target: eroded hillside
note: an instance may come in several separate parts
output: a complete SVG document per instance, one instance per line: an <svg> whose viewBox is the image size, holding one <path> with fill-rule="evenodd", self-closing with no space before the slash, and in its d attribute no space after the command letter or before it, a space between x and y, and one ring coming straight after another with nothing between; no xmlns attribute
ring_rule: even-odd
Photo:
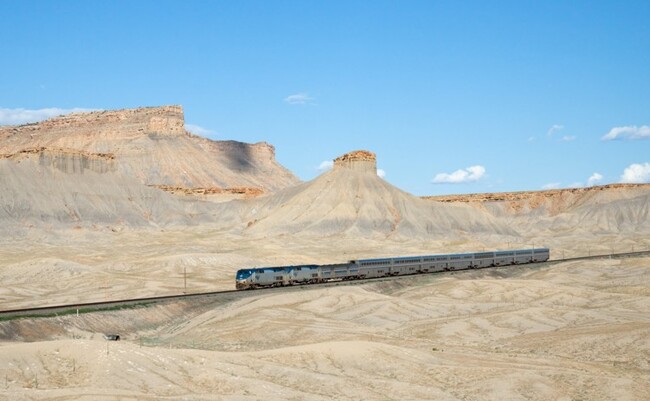
<svg viewBox="0 0 650 401"><path fill-rule="evenodd" d="M63 149L94 154L109 154L114 157L118 171L148 185L157 185L187 188L220 188L243 187L255 188L265 191L274 191L295 184L299 181L294 175L275 160L275 148L267 143L248 144L235 141L216 141L190 134L184 127L184 114L181 106L156 107L77 113L53 118L39 123L0 127L0 157L10 158L14 155L35 150L52 151Z"/></svg>
<svg viewBox="0 0 650 401"><path fill-rule="evenodd" d="M510 223L519 233L526 234L545 232L559 234L563 232L581 232L588 235L609 233L628 232L641 234L650 232L650 184L611 184L600 186L540 191L533 191L502 193L491 193L424 197L428 200L448 204L466 204L488 212L497 217Z"/></svg>
<svg viewBox="0 0 650 401"><path fill-rule="evenodd" d="M610 184L600 186L534 191L504 192L498 193L485 193L450 195L426 196L422 198L439 202L456 203L454 202L467 203L500 202L506 202L511 210L515 212L528 209L528 210L550 205L550 212L555 213L563 211L574 204L580 199L591 194L599 192L613 193L639 189L650 189L650 184Z"/></svg>

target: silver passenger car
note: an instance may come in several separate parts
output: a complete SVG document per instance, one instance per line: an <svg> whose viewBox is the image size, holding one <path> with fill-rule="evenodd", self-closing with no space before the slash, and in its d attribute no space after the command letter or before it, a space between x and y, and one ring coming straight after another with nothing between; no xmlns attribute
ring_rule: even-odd
<svg viewBox="0 0 650 401"><path fill-rule="evenodd" d="M236 275L236 289L243 289L317 283L331 281L363 279L469 269L528 263L543 262L548 260L550 256L550 250L546 248L533 248L535 249L511 250L471 253L449 254L387 258L353 260L348 263L327 265L306 265L271 267L247 269L239 270Z"/></svg>

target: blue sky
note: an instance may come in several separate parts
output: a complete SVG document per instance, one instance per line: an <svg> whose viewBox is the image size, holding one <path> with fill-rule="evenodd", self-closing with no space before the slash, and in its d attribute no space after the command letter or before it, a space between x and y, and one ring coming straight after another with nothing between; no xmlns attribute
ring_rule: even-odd
<svg viewBox="0 0 650 401"><path fill-rule="evenodd" d="M417 195L528 190L630 181L650 182L650 1L247 1L1 1L0 124L12 124L24 117L74 109L113 109L172 104L184 105L186 122L213 139L232 139L247 142L267 141L275 146L277 160L306 181L319 175L323 162L355 149L373 150L388 182Z"/></svg>

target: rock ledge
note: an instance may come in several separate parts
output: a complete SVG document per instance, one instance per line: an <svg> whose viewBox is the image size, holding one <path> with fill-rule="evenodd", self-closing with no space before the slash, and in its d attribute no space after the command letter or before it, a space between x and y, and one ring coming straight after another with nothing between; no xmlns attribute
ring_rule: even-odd
<svg viewBox="0 0 650 401"><path fill-rule="evenodd" d="M335 169L342 168L358 171L368 171L376 174L376 155L372 152L364 150L357 150L345 154L333 160L333 165Z"/></svg>

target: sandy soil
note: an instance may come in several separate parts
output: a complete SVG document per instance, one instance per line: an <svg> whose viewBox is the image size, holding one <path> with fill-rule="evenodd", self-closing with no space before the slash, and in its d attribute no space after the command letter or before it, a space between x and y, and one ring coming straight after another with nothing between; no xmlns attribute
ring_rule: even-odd
<svg viewBox="0 0 650 401"><path fill-rule="evenodd" d="M215 400L297 399L312 400L346 399L533 400L647 400L650 394L650 258L566 263L547 268L508 268L404 279L399 281L320 289L297 288L283 294L254 294L230 303L173 304L126 311L0 323L4 337L0 350L0 400ZM100 333L122 327L123 342L105 342Z"/></svg>
<svg viewBox="0 0 650 401"><path fill-rule="evenodd" d="M7 309L174 294L234 289L234 275L237 269L255 266L272 266L303 263L338 263L358 258L417 255L437 253L468 252L485 249L505 249L547 246L552 249L552 258L556 258L650 249L650 236L614 235L532 238L486 235L448 240L377 240L337 235L314 238L309 236L245 237L215 230L191 228L175 230L125 230L121 232L80 230L36 231L34 235L25 238L0 240L0 309Z"/></svg>

